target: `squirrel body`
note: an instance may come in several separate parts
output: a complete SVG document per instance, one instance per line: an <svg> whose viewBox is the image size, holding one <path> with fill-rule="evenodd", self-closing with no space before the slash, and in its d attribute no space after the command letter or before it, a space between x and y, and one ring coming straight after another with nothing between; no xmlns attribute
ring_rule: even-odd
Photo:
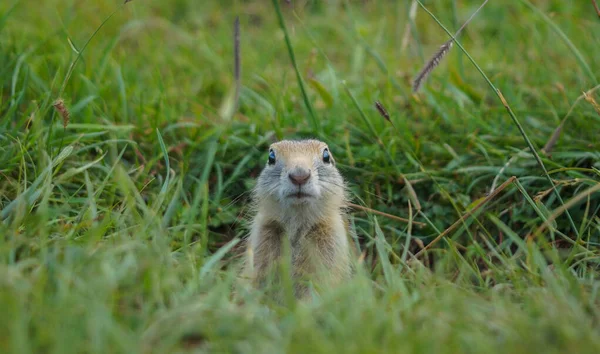
<svg viewBox="0 0 600 354"><path fill-rule="evenodd" d="M347 198L345 182L335 166L335 162L326 144L317 140L284 140L270 145L268 162L258 178L253 197L255 212L247 246L247 272L256 285L263 285L273 273L285 254L289 254L291 277L294 282L294 291L296 296L301 298L307 296L309 288L304 282L309 280L314 286L331 288L349 277L351 273L351 253L348 235L349 231L344 209ZM289 253L284 252L288 246Z"/></svg>

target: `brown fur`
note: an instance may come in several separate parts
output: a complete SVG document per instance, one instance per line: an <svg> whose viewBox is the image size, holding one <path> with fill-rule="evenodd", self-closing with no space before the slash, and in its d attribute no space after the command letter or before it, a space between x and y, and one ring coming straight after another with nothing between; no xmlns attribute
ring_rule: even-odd
<svg viewBox="0 0 600 354"><path fill-rule="evenodd" d="M351 275L351 245L348 235L348 225L343 209L346 202L346 191L343 179L337 170L332 155L330 163L326 163L323 156L326 144L316 140L282 141L270 146L276 157L276 163L267 165L261 174L254 192L255 216L252 223L252 230L248 240L248 257L246 270L257 286L264 286L267 279L274 279L278 282L278 277L270 278L283 257L284 243L290 242L290 268L296 296L302 299L308 295L308 281L317 289L333 287ZM302 168L311 171L310 181L305 186L301 186L311 197L301 201L290 198L298 187L291 184L288 180L288 173L295 168Z"/></svg>

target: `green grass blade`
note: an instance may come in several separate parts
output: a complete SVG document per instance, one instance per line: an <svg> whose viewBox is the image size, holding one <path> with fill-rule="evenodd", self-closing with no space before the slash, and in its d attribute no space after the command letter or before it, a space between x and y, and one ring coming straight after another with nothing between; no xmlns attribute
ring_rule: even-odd
<svg viewBox="0 0 600 354"><path fill-rule="evenodd" d="M520 0L521 3L525 5L532 10L544 20L568 47L579 63L582 68L591 79L594 84L598 84L598 81L592 70L582 54L573 43L559 27L542 11L527 0Z"/></svg>
<svg viewBox="0 0 600 354"><path fill-rule="evenodd" d="M283 15L280 7L279 0L272 0L276 12L280 27L283 32L289 56L292 62L296 75L298 84L300 88L304 102L309 113L314 130L317 134L321 135L321 128L319 122L311 104L307 93L305 87L300 71L298 67L293 49L285 23Z"/></svg>

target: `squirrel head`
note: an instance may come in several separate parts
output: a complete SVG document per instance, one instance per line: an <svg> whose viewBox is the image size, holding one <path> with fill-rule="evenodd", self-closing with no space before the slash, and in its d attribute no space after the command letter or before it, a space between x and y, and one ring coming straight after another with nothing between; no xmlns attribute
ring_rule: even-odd
<svg viewBox="0 0 600 354"><path fill-rule="evenodd" d="M283 213L289 209L312 209L316 212L334 208L339 210L345 200L346 190L344 181L335 165L334 158L326 143L316 140L284 140L271 145L266 156L266 165L260 175L255 191L256 198L260 200L266 200L279 206Z"/></svg>

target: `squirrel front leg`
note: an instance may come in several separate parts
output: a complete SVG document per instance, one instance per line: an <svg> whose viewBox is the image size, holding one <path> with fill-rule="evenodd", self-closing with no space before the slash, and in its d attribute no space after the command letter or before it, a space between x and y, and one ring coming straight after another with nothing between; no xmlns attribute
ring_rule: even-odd
<svg viewBox="0 0 600 354"><path fill-rule="evenodd" d="M348 242L343 224L334 222L316 224L312 228L302 241L293 247L292 264L294 279L296 280L295 289L297 297L304 297L308 295L308 287L307 282L309 281L318 288L329 288L338 284L347 279L350 275L350 251Z"/></svg>
<svg viewBox="0 0 600 354"><path fill-rule="evenodd" d="M260 222L254 226L249 239L249 269L250 275L253 280L254 284L260 286L264 284L268 277L269 273L273 271L273 267L277 264L281 256L282 250L282 239L285 233L284 228L276 221Z"/></svg>

